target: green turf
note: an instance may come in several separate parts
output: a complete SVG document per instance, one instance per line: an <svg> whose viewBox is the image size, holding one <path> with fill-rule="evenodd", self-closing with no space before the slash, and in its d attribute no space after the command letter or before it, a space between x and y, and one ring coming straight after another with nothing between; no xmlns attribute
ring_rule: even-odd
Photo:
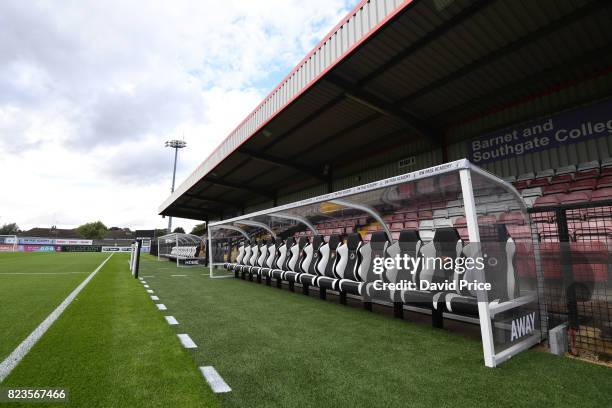
<svg viewBox="0 0 612 408"><path fill-rule="evenodd" d="M98 253L0 253L0 362L4 359L28 334L40 324L49 313L53 311L74 288L105 259L106 255Z"/></svg>
<svg viewBox="0 0 612 408"><path fill-rule="evenodd" d="M176 268L171 262L158 262L148 259L143 262L143 273L149 283L179 322L175 330L190 334L199 347L193 357L196 365L213 365L234 390L220 397L222 405L229 407L260 406L319 406L348 407L360 406L465 407L612 407L612 369L530 350L494 369L483 367L481 343L456 334L321 300L251 282L232 279L208 279L203 268ZM187 274L187 277L172 277L171 274Z"/></svg>
<svg viewBox="0 0 612 408"><path fill-rule="evenodd" d="M173 331L163 318L164 314L156 309L141 284L132 278L128 270L128 255L116 254L83 290L75 300L3 383L2 387L66 387L69 391L71 407L208 407L217 405L217 401Z"/></svg>

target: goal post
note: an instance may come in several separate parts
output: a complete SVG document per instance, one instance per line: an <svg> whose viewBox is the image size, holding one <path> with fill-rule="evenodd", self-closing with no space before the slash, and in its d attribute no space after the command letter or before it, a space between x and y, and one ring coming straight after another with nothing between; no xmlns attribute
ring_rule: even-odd
<svg viewBox="0 0 612 408"><path fill-rule="evenodd" d="M18 239L16 235L0 235L0 252L16 252L17 250Z"/></svg>

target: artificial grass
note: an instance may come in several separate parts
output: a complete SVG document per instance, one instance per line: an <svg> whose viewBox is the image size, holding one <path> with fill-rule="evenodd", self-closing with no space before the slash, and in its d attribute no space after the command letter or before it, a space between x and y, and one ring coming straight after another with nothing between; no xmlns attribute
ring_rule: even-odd
<svg viewBox="0 0 612 408"><path fill-rule="evenodd" d="M107 255L99 253L0 253L0 361L4 360L17 345L22 341L62 302L64 298L98 266Z"/></svg>
<svg viewBox="0 0 612 408"><path fill-rule="evenodd" d="M193 355L196 365L213 365L233 389L231 393L220 396L222 406L232 407L255 406L316 406L353 407L357 406L466 407L593 407L612 406L612 369L530 350L494 369L484 367L480 342L449 332L329 302L252 282L233 279L208 279L206 269L177 269L171 262L154 262L150 258L142 263L144 275L155 275L146 279L180 324L180 332L188 333L200 347ZM187 274L187 277L171 277L172 274Z"/></svg>
<svg viewBox="0 0 612 408"><path fill-rule="evenodd" d="M116 253L85 288L4 382L2 387L38 387L67 388L69 392L69 406L80 407L217 407L217 400L171 329L163 318L164 314L155 308L152 301L139 282L132 278L128 268L128 256ZM32 406L42 406L38 403Z"/></svg>

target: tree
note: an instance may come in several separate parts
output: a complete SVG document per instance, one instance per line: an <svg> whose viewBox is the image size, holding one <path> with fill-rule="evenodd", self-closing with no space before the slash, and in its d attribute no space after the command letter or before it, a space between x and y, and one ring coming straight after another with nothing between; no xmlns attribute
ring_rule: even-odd
<svg viewBox="0 0 612 408"><path fill-rule="evenodd" d="M202 236L206 234L207 230L206 223L201 223L194 226L191 232L191 234L198 236Z"/></svg>
<svg viewBox="0 0 612 408"><path fill-rule="evenodd" d="M15 223L10 223L8 224L4 224L0 229L0 235L15 235L19 232L19 228L17 224Z"/></svg>
<svg viewBox="0 0 612 408"><path fill-rule="evenodd" d="M84 237L88 239L102 239L106 234L108 230L106 226L100 221L88 223L82 225L77 228L77 231Z"/></svg>
<svg viewBox="0 0 612 408"><path fill-rule="evenodd" d="M185 231L182 227L176 227L173 232L176 233L183 233L184 235Z"/></svg>
<svg viewBox="0 0 612 408"><path fill-rule="evenodd" d="M156 229L155 230L154 236L157 237L163 236L167 234L167 229L163 228L159 229L160 228Z"/></svg>

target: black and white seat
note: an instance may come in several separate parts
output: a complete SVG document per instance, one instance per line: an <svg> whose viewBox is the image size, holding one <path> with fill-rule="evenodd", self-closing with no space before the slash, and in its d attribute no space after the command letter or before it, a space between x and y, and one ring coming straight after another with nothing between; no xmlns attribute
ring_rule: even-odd
<svg viewBox="0 0 612 408"><path fill-rule="evenodd" d="M374 260L378 258L383 260L388 256L387 251L390 243L386 232L381 231L373 233L369 242L360 246L359 251L359 263L356 270L355 281L343 279L339 282L339 289L349 293L362 296L369 301L374 294L374 281L379 280L386 281L385 273L377 274L374 271Z"/></svg>
<svg viewBox="0 0 612 408"><path fill-rule="evenodd" d="M248 261L250 260L252 251L252 245L253 241L250 243L245 243L244 248L245 246L243 258L241 260L234 268L235 276L238 277L240 276L242 272L244 267L248 265Z"/></svg>
<svg viewBox="0 0 612 408"><path fill-rule="evenodd" d="M285 271L289 270L288 264L293 254L291 250L295 243L294 238L290 237L285 240L285 245L281 246L279 251L280 253L278 258L276 264L277 269L273 269L271 272L271 277L277 279L279 286L283 278Z"/></svg>
<svg viewBox="0 0 612 408"><path fill-rule="evenodd" d="M260 245L258 241L253 239L251 247L251 253L246 264L242 269L242 274L243 278L248 274L250 274L250 270L255 266L259 255L259 249Z"/></svg>
<svg viewBox="0 0 612 408"><path fill-rule="evenodd" d="M323 258L321 252L321 247L326 246L326 263L329 256L329 246L325 241L323 235L315 235L312 240L312 242L304 248L305 256L301 266L303 273L299 276L299 281L302 285L315 286L317 278L323 274L318 271L318 267Z"/></svg>
<svg viewBox="0 0 612 408"><path fill-rule="evenodd" d="M493 256L497 259L495 263L485 262L484 276L487 282L491 284L491 290L487 292L489 303L494 304L515 299L518 295L518 289L514 259L516 251L515 241L509 236L505 225L496 225L489 228L481 228L481 243L468 243L463 249L464 256L473 258L487 254L489 260ZM446 310L453 313L477 316L478 310L477 291L459 290L445 295L445 304ZM464 279L470 282L479 278L479 271L475 268L467 268L463 274L455 274L454 280Z"/></svg>
<svg viewBox="0 0 612 408"><path fill-rule="evenodd" d="M298 239L297 244L292 247L291 250L292 256L288 263L288 270L286 270L282 278L287 281L291 284L294 283L299 282L299 277L303 272L302 268L302 264L306 257L306 254L305 250L310 244L308 237L303 236Z"/></svg>
<svg viewBox="0 0 612 408"><path fill-rule="evenodd" d="M385 281L392 283L411 282L417 285L416 278L420 268L420 262L417 261L420 256L420 251L422 243L417 230L402 230L397 241L393 243L388 247L387 251L389 258L394 258L399 255L401 258L408 257L405 265L403 261L400 265L395 265L390 269L384 271ZM394 302L402 302L401 290L389 291L390 300Z"/></svg>
<svg viewBox="0 0 612 408"><path fill-rule="evenodd" d="M447 258L456 259L462 256L463 243L455 229L448 227L435 230L432 240L422 245L420 250L420 254L422 258L422 267L415 273L416 290L406 290L402 291L401 297L403 304L409 304L431 308L434 313L432 313L432 321L434 326L439 327L443 326L442 317L444 296L446 292L440 291L425 290L420 288L421 282L434 283L441 283L447 280L450 282L453 276L453 271L445 270L439 261L434 262L434 260L446 260Z"/></svg>
<svg viewBox="0 0 612 408"><path fill-rule="evenodd" d="M265 263L265 266L259 270L260 275L267 278L271 278L271 271L278 266L275 264L280 256L280 250L284 243L280 237L276 237L275 239L270 241L272 242L268 244L268 256Z"/></svg>
<svg viewBox="0 0 612 408"><path fill-rule="evenodd" d="M251 280L253 276L258 276L261 269L265 264L268 254L269 243L271 240L267 242L263 241L259 247L259 255L256 261L256 265L252 267L249 271L249 277Z"/></svg>
<svg viewBox="0 0 612 408"><path fill-rule="evenodd" d="M359 263L359 250L363 243L360 234L354 233L348 236L346 243L342 243L338 245L336 250L337 258L331 268L333 278L329 276L326 270L326 276L321 276L317 281L317 285L322 288L328 290L338 290L341 279L356 281L357 268Z"/></svg>
<svg viewBox="0 0 612 408"><path fill-rule="evenodd" d="M227 263L225 266L227 270L233 271L237 265L241 264L244 256L245 254L245 247L244 243L241 243L238 249L238 254L235 263Z"/></svg>

